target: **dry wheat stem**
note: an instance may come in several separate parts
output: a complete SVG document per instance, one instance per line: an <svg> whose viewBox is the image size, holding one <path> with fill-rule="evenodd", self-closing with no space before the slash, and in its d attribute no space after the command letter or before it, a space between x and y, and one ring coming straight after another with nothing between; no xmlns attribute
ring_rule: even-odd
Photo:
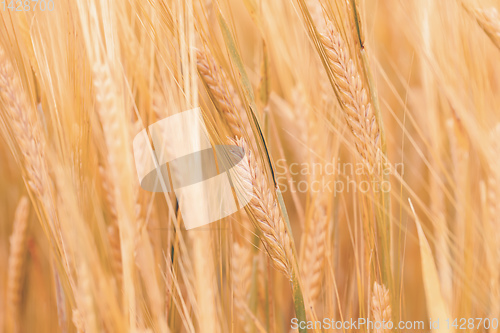
<svg viewBox="0 0 500 333"><path fill-rule="evenodd" d="M386 323L391 320L392 313L391 308L389 290L383 285L374 282L372 294L372 299L371 308L374 319L374 321L379 322L384 322ZM392 331L390 329L382 327L381 329L375 329L375 333L389 333Z"/></svg>
<svg viewBox="0 0 500 333"><path fill-rule="evenodd" d="M380 133L377 121L361 78L354 62L349 56L348 50L340 34L335 28L332 23L329 23L326 31L320 35L320 39L324 47L334 78L336 88L339 94L340 102L343 108L346 120L356 140L356 146L360 154L370 166L374 166L378 161L380 157Z"/></svg>
<svg viewBox="0 0 500 333"><path fill-rule="evenodd" d="M166 331L167 326L163 311L164 307L164 300L160 291L160 286L157 279L154 254L152 245L150 240L149 235L145 229L142 229L137 236L136 264L138 267L145 286L146 293L148 297L152 316L157 326L162 332Z"/></svg>
<svg viewBox="0 0 500 333"><path fill-rule="evenodd" d="M240 182L245 183L251 187L244 188L253 188L252 199L248 206L255 219L257 229L262 233L261 240L273 262L274 267L283 272L287 278L291 280L292 276L292 263L293 257L291 241L278 204L266 180L267 179L253 153L248 147L247 143L243 139L237 138L235 144L243 149L245 156L237 156L243 160L235 168L237 174ZM239 151L234 154L240 154Z"/></svg>
<svg viewBox="0 0 500 333"><path fill-rule="evenodd" d="M11 328L13 332L18 332L22 329L20 327L21 299L21 295L23 279L23 273L26 250L26 242L28 225L29 205L29 201L27 197L22 197L19 202L16 211L13 226L13 230L10 239L10 251L7 269L7 297L6 295L8 314L7 319L11 324Z"/></svg>

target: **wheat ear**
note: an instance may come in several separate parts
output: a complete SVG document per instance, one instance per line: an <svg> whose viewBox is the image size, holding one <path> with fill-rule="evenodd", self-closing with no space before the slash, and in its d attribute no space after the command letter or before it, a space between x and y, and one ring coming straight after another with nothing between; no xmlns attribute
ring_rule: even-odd
<svg viewBox="0 0 500 333"><path fill-rule="evenodd" d="M246 120L246 114L240 99L233 86L222 69L218 67L213 58L205 53L197 52L197 67L200 74L215 100L215 103L221 112L231 131L232 137L242 137L244 132L251 133L251 129L250 125ZM251 283L252 265L252 248L248 242L240 242L234 241L233 246L233 259L238 258L232 261L232 269L234 300L234 307L240 320L244 325L244 331L250 331L251 327L246 323L248 303ZM246 225L248 221L245 213L241 224Z"/></svg>
<svg viewBox="0 0 500 333"><path fill-rule="evenodd" d="M500 49L500 17L496 8L492 7L493 8L477 9L472 10L473 13L479 25L484 31L495 45L496 47Z"/></svg>
<svg viewBox="0 0 500 333"><path fill-rule="evenodd" d="M28 223L29 207L29 201L27 197L22 197L19 202L15 213L15 217L13 225L13 230L10 239L10 254L8 259L7 278L7 306L9 315L7 317L11 324L12 332L20 332L20 316L21 296L23 277L23 272L26 250L26 240Z"/></svg>
<svg viewBox="0 0 500 333"><path fill-rule="evenodd" d="M369 165L374 166L380 156L380 132L376 118L367 93L355 64L353 60L349 57L349 53L340 34L335 28L332 23L329 23L326 31L319 36L324 48L333 76L340 103L344 112L347 122L356 140L356 147L361 155Z"/></svg>
<svg viewBox="0 0 500 333"><path fill-rule="evenodd" d="M274 267L283 272L290 280L292 276L292 262L293 256L291 240L284 220L281 214L280 208L266 180L267 179L263 171L246 142L242 138L237 138L235 144L243 149L245 156L237 156L243 160L235 167L240 182L245 183L253 188L252 199L248 206L255 219L255 227L262 233L261 240L268 253L272 260ZM239 151L234 154L242 154Z"/></svg>
<svg viewBox="0 0 500 333"><path fill-rule="evenodd" d="M323 13L323 9L321 3L317 0L306 0L306 4L310 13L312 19L315 23L318 30L324 30L326 24Z"/></svg>
<svg viewBox="0 0 500 333"><path fill-rule="evenodd" d="M328 206L329 193L310 191L311 199L312 204L308 205L306 216L313 216L306 219L301 250L301 275L304 289L310 300L313 304L317 301L320 291L321 286L326 247L328 222L327 210ZM326 146L321 136L326 134L320 121L320 117L309 108L308 111L307 128L303 130L307 139L308 148L315 151L309 153L309 160L312 166L318 163L323 163L319 156L326 156ZM312 181L322 182L323 176L315 172L311 176ZM302 102L297 105L306 105L307 103ZM299 96L304 94L299 92ZM308 212L312 210L312 214ZM317 3L320 8L322 7Z"/></svg>
<svg viewBox="0 0 500 333"><path fill-rule="evenodd" d="M231 268L233 290L235 314L237 315L243 326L245 332L249 332L251 328L248 324L246 315L248 306L251 286L252 267L253 257L252 248L246 244L242 244L236 240L233 244L233 250Z"/></svg>
<svg viewBox="0 0 500 333"><path fill-rule="evenodd" d="M486 229L487 240L485 243L487 245L486 259L489 264L490 277L489 281L490 299L490 305L489 314L497 314L500 309L500 305L497 300L500 295L500 286L499 282L500 272L498 265L498 255L500 247L498 245L500 240L500 236L495 231L500 225L500 205L498 201L500 197L500 173L499 169L500 161L500 123L492 131L489 138L490 144L489 154L490 160L490 168L487 180L487 221L486 219L488 229Z"/></svg>
<svg viewBox="0 0 500 333"><path fill-rule="evenodd" d="M123 277L122 258L120 242L119 231L117 224L113 224L107 227L107 234L110 246L111 254L111 266L115 274L117 289L121 291L123 281Z"/></svg>
<svg viewBox="0 0 500 333"><path fill-rule="evenodd" d="M227 76L221 68L217 66L214 59L208 54L201 52L197 52L197 65L198 71L213 96L214 102L221 112L231 131L234 137L243 137L243 132L251 133L250 125L246 120L246 114L241 100Z"/></svg>
<svg viewBox="0 0 500 333"><path fill-rule="evenodd" d="M99 168L98 168L101 179L101 186L104 193L103 193L105 201L108 207L110 216L113 223L116 223L117 217L116 206L116 202L114 193L115 189L112 179L112 177L109 173L111 172L110 168L104 165L99 165Z"/></svg>
<svg viewBox="0 0 500 333"><path fill-rule="evenodd" d="M325 200L327 195L323 195L319 195L313 200L321 200L315 206L312 220L309 224L311 230L310 230L305 238L305 251L302 263L302 279L305 291L313 303L317 301L321 290L321 282L325 258L327 230L328 226L328 219Z"/></svg>
<svg viewBox="0 0 500 333"><path fill-rule="evenodd" d="M379 322L384 322L386 323L391 320L392 312L391 308L389 290L383 285L374 282L373 288L371 308L374 319L374 321ZM389 333L391 330L386 327L381 327L383 328L373 330L376 333Z"/></svg>
<svg viewBox="0 0 500 333"><path fill-rule="evenodd" d="M76 329L77 333L85 333L85 327L82 315L78 309L74 309L72 312L72 321Z"/></svg>
<svg viewBox="0 0 500 333"><path fill-rule="evenodd" d="M3 103L7 118L11 126L12 131L17 140L19 146L19 150L22 154L28 185L33 192L44 204L49 214L55 214L50 202L50 193L51 185L45 158L44 154L45 143L43 134L39 124L32 120L35 112L24 91L20 80L11 63L8 59L2 47L0 47L0 99Z"/></svg>
<svg viewBox="0 0 500 333"><path fill-rule="evenodd" d="M117 220L116 203L114 192L115 190L114 184L112 178L109 173L111 170L104 165L100 165L98 170L99 170L104 198L109 211L110 219L110 224L107 229L107 234L111 250L111 265L115 273L118 290L120 290L122 285L122 262L119 229Z"/></svg>
<svg viewBox="0 0 500 333"><path fill-rule="evenodd" d="M135 274L134 255L134 224L135 220L133 195L131 187L128 182L133 175L129 167L131 158L129 150L129 127L125 116L119 81L115 77L112 67L108 61L97 61L92 65L93 84L96 100L96 109L103 128L105 145L107 150L106 165L112 172L108 174L113 185L114 200L116 200L116 210L121 250L123 286L124 291L123 306L128 312L130 329L134 331L136 322L136 304L134 278Z"/></svg>
<svg viewBox="0 0 500 333"><path fill-rule="evenodd" d="M488 179L488 201L489 217L492 226L497 227L500 225L500 205L498 202L500 195L499 191L500 181L500 172L498 168L500 163L500 140L500 124L498 124L493 130L490 135L490 145L491 167Z"/></svg>
<svg viewBox="0 0 500 333"><path fill-rule="evenodd" d="M95 309L94 300L93 280L92 275L88 266L86 262L80 262L76 268L78 279L78 284L76 292L77 299L76 300L79 312L81 316L83 327L85 332L98 332L98 327Z"/></svg>

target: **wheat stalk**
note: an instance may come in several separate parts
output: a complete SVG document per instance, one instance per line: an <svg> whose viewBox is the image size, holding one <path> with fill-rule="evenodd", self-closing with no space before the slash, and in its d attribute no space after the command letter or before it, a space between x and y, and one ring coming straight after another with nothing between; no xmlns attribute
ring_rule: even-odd
<svg viewBox="0 0 500 333"><path fill-rule="evenodd" d="M391 320L392 313L391 309L390 298L389 290L383 285L374 282L372 296L371 308L374 319L374 321L382 323L382 321L386 323ZM375 333L390 333L390 329L383 327L380 329L375 329Z"/></svg>
<svg viewBox="0 0 500 333"><path fill-rule="evenodd" d="M378 161L380 157L380 132L374 112L364 85L353 60L349 57L349 53L340 34L330 21L325 32L320 35L320 39L323 45L331 68L341 105L344 111L347 122L356 140L356 146L360 154L370 166L374 166Z"/></svg>
<svg viewBox="0 0 500 333"><path fill-rule="evenodd" d="M11 324L11 328L13 332L20 332L21 328L20 315L21 295L23 279L23 272L26 250L26 241L28 225L29 205L29 201L27 197L22 197L20 200L16 209L12 233L10 239L10 252L7 269L7 297L6 295L8 314L7 319Z"/></svg>
<svg viewBox="0 0 500 333"><path fill-rule="evenodd" d="M110 246L111 254L111 265L114 272L118 290L121 290L123 279L123 274L121 249L120 242L119 231L118 226L116 224L108 226L107 230L107 234Z"/></svg>
<svg viewBox="0 0 500 333"><path fill-rule="evenodd" d="M284 273L287 278L291 279L292 275L292 264L291 260L293 260L292 246L285 222L281 214L280 208L272 192L267 183L265 174L255 158L252 151L248 147L244 139L237 138L235 144L244 150L244 157L240 151L233 153L243 160L235 167L240 182L245 183L253 188L252 199L248 206L255 218L255 225L262 234L261 239L262 242L272 260L274 267Z"/></svg>
<svg viewBox="0 0 500 333"><path fill-rule="evenodd" d="M500 224L500 205L498 201L500 197L500 172L498 168L500 164L500 123L491 131L489 140L490 142L489 157L491 158L490 165L490 170L487 181L487 228L487 238L490 242L485 242L487 246L486 258L490 268L490 279L489 283L491 308L489 313L493 316L499 311L500 307L497 300L500 295L500 287L499 282L500 270L499 272L500 255L499 246L500 236L496 231Z"/></svg>
<svg viewBox="0 0 500 333"><path fill-rule="evenodd" d="M363 159L369 175L374 178L381 177L387 181L388 177L387 168L382 159L386 154L385 143L377 116L370 101L362 79L358 72L355 62L350 58L348 50L340 34L330 21L326 32L322 33L320 37L332 75L332 82L343 110L347 123L355 138L355 146ZM374 194L378 200L378 205L376 209L378 236L380 240L380 248L381 272L384 283L392 286L391 268L389 263L390 255L390 237L391 233L390 212L390 194L384 190ZM376 95L372 90L372 98L376 102ZM365 73L372 73L367 69L365 64ZM362 54L365 58L367 54L362 49ZM369 83L374 81L369 78ZM367 63L366 57L363 61ZM371 79L371 74L367 76ZM377 101L374 105L378 105Z"/></svg>

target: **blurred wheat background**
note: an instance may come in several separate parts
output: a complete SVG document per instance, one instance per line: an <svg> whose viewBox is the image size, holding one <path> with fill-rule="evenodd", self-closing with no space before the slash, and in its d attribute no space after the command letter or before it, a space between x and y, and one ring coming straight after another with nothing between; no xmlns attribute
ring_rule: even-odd
<svg viewBox="0 0 500 333"><path fill-rule="evenodd" d="M423 320L427 326L428 319L500 317L500 2L496 0L127 0L60 1L51 10L0 11L0 332L292 332L292 318L302 321L365 319L404 321ZM213 144L234 144L246 151L236 173L253 189L252 201L237 213L201 228L186 231L174 193L152 193L140 188L131 142L137 133L163 118L200 106ZM315 329L300 332L407 332L399 329ZM498 329L480 327L466 332L494 332ZM432 332L454 332L444 326Z"/></svg>

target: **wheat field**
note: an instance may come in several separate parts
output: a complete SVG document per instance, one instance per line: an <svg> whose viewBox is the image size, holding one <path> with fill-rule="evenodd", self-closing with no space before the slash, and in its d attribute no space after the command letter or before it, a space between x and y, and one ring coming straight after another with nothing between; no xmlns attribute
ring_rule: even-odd
<svg viewBox="0 0 500 333"><path fill-rule="evenodd" d="M68 0L2 1L0 6L0 332L201 332L205 333L310 332L500 332L500 0ZM139 177L143 162L162 149L170 153L192 139L185 130L165 127L153 133L150 127L188 110L200 110L210 146L231 147L238 162L232 169L229 197L235 198L238 183L248 190L250 200L223 218L206 217L203 204L226 205L218 186L189 199L164 187L192 174L180 163L156 163L154 183L162 182L163 190L150 190ZM164 147L138 154L134 145L141 132L145 143L163 141ZM191 219L204 225L189 229ZM218 164L216 174L226 174Z"/></svg>

